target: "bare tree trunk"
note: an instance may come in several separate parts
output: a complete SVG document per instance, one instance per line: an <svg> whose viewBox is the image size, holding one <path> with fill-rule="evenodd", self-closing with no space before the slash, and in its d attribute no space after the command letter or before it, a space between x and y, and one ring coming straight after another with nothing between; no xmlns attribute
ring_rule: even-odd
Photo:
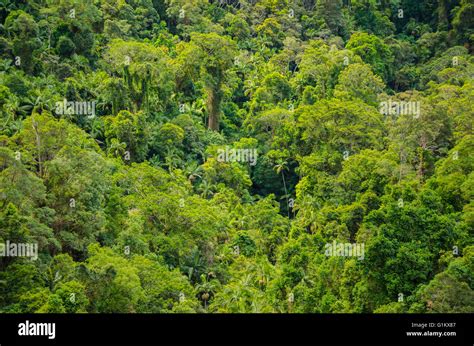
<svg viewBox="0 0 474 346"><path fill-rule="evenodd" d="M38 124L33 118L33 128L35 133L37 150L38 159L39 173L40 177L44 176L43 175L42 165L41 152L41 143L40 136L38 130Z"/></svg>
<svg viewBox="0 0 474 346"><path fill-rule="evenodd" d="M288 194L287 190L286 183L284 176L284 173L282 169L282 176L284 187L286 199L287 205L287 209L288 217L289 219L289 205Z"/></svg>
<svg viewBox="0 0 474 346"><path fill-rule="evenodd" d="M220 106L221 96L218 88L213 89L209 89L207 95L207 108L209 117L208 122L208 128L215 131L219 131L219 126Z"/></svg>

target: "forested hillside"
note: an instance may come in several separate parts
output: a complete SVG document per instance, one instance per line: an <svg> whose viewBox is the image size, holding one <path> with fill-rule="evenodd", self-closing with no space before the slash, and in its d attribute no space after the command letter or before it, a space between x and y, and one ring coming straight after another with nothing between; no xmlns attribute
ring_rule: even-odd
<svg viewBox="0 0 474 346"><path fill-rule="evenodd" d="M289 312L293 313L474 312L474 155L473 119L474 115L474 0L1 0L0 13L0 311L5 313L214 312Z"/></svg>

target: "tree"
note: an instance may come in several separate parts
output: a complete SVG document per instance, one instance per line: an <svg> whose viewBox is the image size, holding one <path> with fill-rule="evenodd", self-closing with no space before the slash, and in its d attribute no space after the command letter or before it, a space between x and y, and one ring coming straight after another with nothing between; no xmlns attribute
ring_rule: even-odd
<svg viewBox="0 0 474 346"><path fill-rule="evenodd" d="M289 210L288 197L289 197L287 189L284 175L284 171L287 170L287 166L286 168L287 163L280 159L276 164L274 167L275 170L277 174L281 174L284 187L286 200L287 202L288 214L288 218L289 216Z"/></svg>
<svg viewBox="0 0 474 346"><path fill-rule="evenodd" d="M36 67L39 62L37 58L37 49L41 47L41 42L38 37L39 30L38 25L33 17L29 14L21 10L15 10L10 12L5 21L4 27L10 40L11 40L12 52L15 57L16 61L23 70L28 73L33 73Z"/></svg>
<svg viewBox="0 0 474 346"><path fill-rule="evenodd" d="M342 8L343 2L342 0L331 1L321 0L316 1L316 15L320 17L324 18L325 23L332 33L334 35L343 37L346 36L346 30Z"/></svg>
<svg viewBox="0 0 474 346"><path fill-rule="evenodd" d="M183 69L183 72L188 74L196 81L198 79L202 80L204 89L206 96L206 105L209 118L208 125L209 129L214 130L219 130L220 109L223 96L223 87L230 77L230 69L233 65L236 53L235 48L235 43L230 39L214 33L208 34L200 34L196 33L191 35L190 43L178 45L177 49L179 53L177 64Z"/></svg>
<svg viewBox="0 0 474 346"><path fill-rule="evenodd" d="M436 275L428 284L421 287L417 294L418 301L410 307L415 311L431 312L438 313L462 313L472 311L473 308L472 303L474 296L472 288L472 271L473 267L472 256L472 246L464 248L464 253L463 257L453 259L446 270Z"/></svg>
<svg viewBox="0 0 474 346"><path fill-rule="evenodd" d="M166 0L24 1L0 0L0 251L4 243L37 245L38 252L23 257L0 253L0 312L17 313L464 313L473 312L472 230L474 226L473 119L473 0L211 0ZM60 112L66 101L73 112ZM328 252L328 244L344 251Z"/></svg>
<svg viewBox="0 0 474 346"><path fill-rule="evenodd" d="M393 55L388 46L377 36L362 32L357 32L352 35L347 43L346 48L352 51L359 56L366 63L372 66L374 72L382 78L386 82L390 80L392 75L391 65L393 62Z"/></svg>
<svg viewBox="0 0 474 346"><path fill-rule="evenodd" d="M344 98L362 100L373 106L378 106L377 98L384 88L384 84L379 76L373 74L369 66L362 64L351 64L339 75L338 82L335 88L335 98Z"/></svg>
<svg viewBox="0 0 474 346"><path fill-rule="evenodd" d="M110 188L107 179L109 175L107 164L103 157L96 153L66 146L59 152L55 158L47 163L44 180L50 194L49 206L56 211L56 215L53 219L52 226L56 233L57 239L61 241L64 250L76 256L83 254L89 244L95 241L96 237L105 225L104 209L105 203L105 195Z"/></svg>
<svg viewBox="0 0 474 346"><path fill-rule="evenodd" d="M90 312L132 312L136 311L139 303L144 297L144 293L141 284L137 269L132 266L126 259L116 254L109 248L102 248L97 244L93 244L88 247L89 257L85 265L82 270L84 279L88 287L88 298L91 302Z"/></svg>
<svg viewBox="0 0 474 346"><path fill-rule="evenodd" d="M257 112L263 109L273 107L277 104L289 99L292 91L290 86L287 80L281 74L277 73L273 73L266 76L263 81L262 86L256 89L251 106L251 110L254 112Z"/></svg>
<svg viewBox="0 0 474 346"><path fill-rule="evenodd" d="M114 143L125 143L125 151L129 153L129 156L124 160L139 161L144 160L148 152L148 144L149 132L147 127L144 113L132 113L123 109L114 117L107 117L105 120L105 134L108 144L112 145L113 140L118 141Z"/></svg>
<svg viewBox="0 0 474 346"><path fill-rule="evenodd" d="M474 34L473 28L474 26L473 18L474 16L474 4L467 0L461 0L460 4L453 11L455 14L452 23L454 31L458 37L461 42L469 41L472 45L473 41L472 35Z"/></svg>
<svg viewBox="0 0 474 346"><path fill-rule="evenodd" d="M139 42L130 42L117 39L112 41L104 58L108 62L112 72L121 74L127 88L132 104L129 110L135 113L143 110L150 113L154 107L164 109L167 103L167 99L171 96L171 82L173 78L170 68L170 62L166 53L166 49L162 47L156 47L150 44Z"/></svg>

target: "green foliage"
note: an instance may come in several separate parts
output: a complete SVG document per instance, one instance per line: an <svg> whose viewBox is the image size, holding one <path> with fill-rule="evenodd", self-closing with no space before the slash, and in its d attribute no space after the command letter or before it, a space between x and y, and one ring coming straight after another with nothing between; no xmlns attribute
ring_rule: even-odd
<svg viewBox="0 0 474 346"><path fill-rule="evenodd" d="M355 0L273 1L142 0L50 1L3 1L0 16L0 244L16 243L37 245L37 254L22 256L0 253L0 313L473 313L474 145L473 128L473 1Z"/></svg>
<svg viewBox="0 0 474 346"><path fill-rule="evenodd" d="M114 139L117 143L125 143L124 147L129 154L129 160L134 161L140 161L144 159L148 149L148 140L149 132L147 128L143 113L134 114L126 110L122 110L114 117L108 117L105 121L105 135L110 144L111 144Z"/></svg>
<svg viewBox="0 0 474 346"><path fill-rule="evenodd" d="M347 43L347 49L351 50L355 53L360 56L363 61L372 66L376 74L383 78L385 81L389 80L392 72L390 64L391 65L393 61L393 55L389 48L379 37L363 32L356 32L351 37Z"/></svg>

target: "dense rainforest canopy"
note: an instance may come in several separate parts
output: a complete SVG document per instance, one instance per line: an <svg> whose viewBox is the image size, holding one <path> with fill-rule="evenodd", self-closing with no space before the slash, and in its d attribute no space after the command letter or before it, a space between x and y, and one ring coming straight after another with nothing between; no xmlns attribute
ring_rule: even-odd
<svg viewBox="0 0 474 346"><path fill-rule="evenodd" d="M474 97L474 0L1 0L0 5L0 251L0 311L8 313L69 312L291 312L295 313L428 312L474 312L474 173L473 101ZM20 244L37 246L37 257L13 255Z"/></svg>

